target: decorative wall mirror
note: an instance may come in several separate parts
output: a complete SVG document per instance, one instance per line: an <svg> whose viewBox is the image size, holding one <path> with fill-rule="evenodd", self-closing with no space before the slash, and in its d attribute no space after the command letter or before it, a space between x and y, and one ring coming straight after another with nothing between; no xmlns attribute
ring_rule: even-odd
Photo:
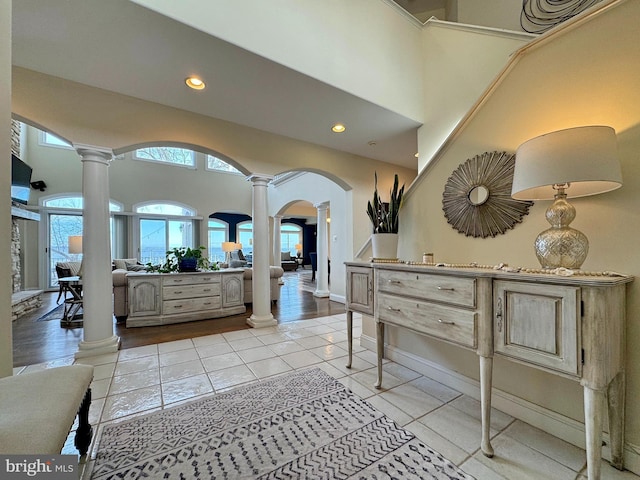
<svg viewBox="0 0 640 480"><path fill-rule="evenodd" d="M533 202L511 199L511 191L516 155L505 152L486 152L469 159L458 167L447 180L443 196L443 209L448 222L455 229L468 236L485 238L489 236L494 237L514 227L527 213Z"/></svg>

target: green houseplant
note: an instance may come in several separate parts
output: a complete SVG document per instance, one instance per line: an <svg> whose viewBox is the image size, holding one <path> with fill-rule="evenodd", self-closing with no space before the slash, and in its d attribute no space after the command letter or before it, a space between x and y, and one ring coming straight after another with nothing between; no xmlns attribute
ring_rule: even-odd
<svg viewBox="0 0 640 480"><path fill-rule="evenodd" d="M147 263L147 270L163 273L196 271L200 269L206 270L217 269L217 264L210 264L209 260L203 253L207 248L203 246L194 248L188 247L177 247L167 251L164 264L154 266Z"/></svg>
<svg viewBox="0 0 640 480"><path fill-rule="evenodd" d="M399 178L395 173L393 186L390 192L388 203L383 202L379 194L377 184L377 171L374 177L374 193L373 200L368 202L367 209L367 213L372 223L373 229L372 241L373 257L376 258L392 259L397 257L397 235L399 228L399 212L402 205L405 186L399 187Z"/></svg>

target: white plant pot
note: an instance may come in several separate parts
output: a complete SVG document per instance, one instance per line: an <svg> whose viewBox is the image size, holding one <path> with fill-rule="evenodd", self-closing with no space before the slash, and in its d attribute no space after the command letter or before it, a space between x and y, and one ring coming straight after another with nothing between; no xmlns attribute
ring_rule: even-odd
<svg viewBox="0 0 640 480"><path fill-rule="evenodd" d="M375 234L372 234L371 239L373 254L373 258L386 259L397 259L397 254L398 234L394 233L379 233Z"/></svg>

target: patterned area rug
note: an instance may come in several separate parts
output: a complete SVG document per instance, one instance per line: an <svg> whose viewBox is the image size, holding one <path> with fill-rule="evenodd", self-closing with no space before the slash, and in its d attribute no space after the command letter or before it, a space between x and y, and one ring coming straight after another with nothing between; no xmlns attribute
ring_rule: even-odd
<svg viewBox="0 0 640 480"><path fill-rule="evenodd" d="M92 475L92 480L132 478L192 479L408 479L469 480L473 478L461 470L351 392L321 369L315 368L253 384L123 422L106 426L101 435Z"/></svg>

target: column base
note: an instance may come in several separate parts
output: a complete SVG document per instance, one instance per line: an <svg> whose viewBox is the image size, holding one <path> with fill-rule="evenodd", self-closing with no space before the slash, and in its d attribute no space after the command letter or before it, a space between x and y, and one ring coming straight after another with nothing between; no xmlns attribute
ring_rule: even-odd
<svg viewBox="0 0 640 480"><path fill-rule="evenodd" d="M78 350L74 355L75 359L81 358L109 353L114 353L118 351L120 346L120 338L117 336L113 336L109 338L93 342L81 341L78 345Z"/></svg>
<svg viewBox="0 0 640 480"><path fill-rule="evenodd" d="M281 276L278 280L278 285L284 285L284 282Z"/></svg>
<svg viewBox="0 0 640 480"><path fill-rule="evenodd" d="M253 314L250 318L247 319L247 324L254 328L261 328L275 326L277 325L277 320L271 314L262 316Z"/></svg>
<svg viewBox="0 0 640 480"><path fill-rule="evenodd" d="M313 294L314 297L325 298L330 296L330 292L327 290L315 290Z"/></svg>

